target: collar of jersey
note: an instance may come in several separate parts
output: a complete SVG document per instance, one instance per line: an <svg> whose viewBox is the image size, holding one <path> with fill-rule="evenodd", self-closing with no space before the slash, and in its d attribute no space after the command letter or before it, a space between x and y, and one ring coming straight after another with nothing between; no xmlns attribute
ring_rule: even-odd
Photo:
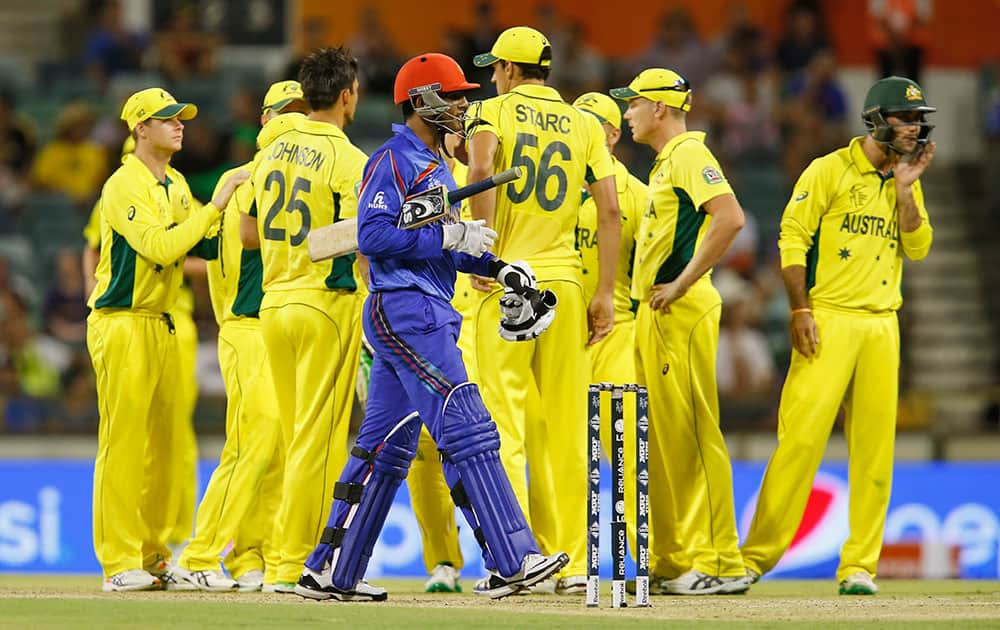
<svg viewBox="0 0 1000 630"><path fill-rule="evenodd" d="M653 167L654 171L662 161L669 159L670 155L677 146L683 142L690 139L696 140L697 142L704 143L706 133L702 131L686 131L670 139L657 156Z"/></svg>
<svg viewBox="0 0 1000 630"><path fill-rule="evenodd" d="M849 153L852 160L860 173L869 173L874 172L878 173L878 171L870 161L865 154L862 147L864 136L858 136L851 140L849 146Z"/></svg>
<svg viewBox="0 0 1000 630"><path fill-rule="evenodd" d="M392 131L403 138L418 151L426 154L436 160L440 161L438 157L409 127L404 124L396 123L392 123Z"/></svg>
<svg viewBox="0 0 1000 630"><path fill-rule="evenodd" d="M515 87L510 90L511 93L517 93L530 98L535 98L559 102L564 102L558 91L554 88L546 85L532 84L523 84Z"/></svg>
<svg viewBox="0 0 1000 630"><path fill-rule="evenodd" d="M144 163L133 154L128 154L123 159L123 166L132 174L147 186L161 186L165 183L158 180ZM173 168L168 164L165 171L165 175L167 182L172 183L177 181L178 179Z"/></svg>
<svg viewBox="0 0 1000 630"><path fill-rule="evenodd" d="M278 116L267 122L258 134L258 145L262 148L271 144L277 137L290 130L297 130L311 134L347 138L346 133L340 128L333 124L309 120L306 115L298 113L290 113Z"/></svg>

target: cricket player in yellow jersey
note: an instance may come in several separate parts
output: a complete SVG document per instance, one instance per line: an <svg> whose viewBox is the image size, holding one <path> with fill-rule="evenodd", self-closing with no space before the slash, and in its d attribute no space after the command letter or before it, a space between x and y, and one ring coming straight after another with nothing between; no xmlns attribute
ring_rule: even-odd
<svg viewBox="0 0 1000 630"><path fill-rule="evenodd" d="M474 356L486 406L496 420L501 436L501 459L543 553L565 550L571 558L556 585L557 594L584 593L586 584L586 484L579 481L587 476L586 392L591 373L586 348L608 335L614 324L613 294L621 228L613 164L599 120L566 104L555 89L545 85L552 59L552 48L543 34L528 27L513 27L500 34L490 52L475 56L475 65L492 68L498 95L471 109L468 127L469 180L477 181L514 165L525 169L523 178L469 199L473 218L484 219L498 234L494 253L505 260L526 260L536 275L539 289L550 289L559 296L558 314L545 336L521 343L506 343L497 335L495 319L504 290L487 284L488 296L480 301L475 321L476 341ZM587 178L598 208L599 273L596 291L588 306L584 299L580 257L574 246L582 188ZM526 414L529 388L536 387L547 414ZM525 470L530 466L530 491Z"/></svg>
<svg viewBox="0 0 1000 630"><path fill-rule="evenodd" d="M782 217L779 242L783 275L791 309L791 336L794 349L779 408L778 443L765 471L753 520L741 550L749 577L754 581L777 564L798 530L814 477L842 402L846 411L844 430L849 452L849 535L843 546L836 577L841 595L874 595L878 589L874 583L891 489L895 426L898 404L899 337L897 312L903 302L900 289L904 255L912 261L926 257L933 237L919 179L933 160L935 144L927 140L932 127L924 117L936 109L927 105L921 88L909 78L889 77L876 82L867 93L862 117L869 134L853 139L848 146L814 160L800 176Z"/></svg>
<svg viewBox="0 0 1000 630"><path fill-rule="evenodd" d="M162 472L162 462L172 460L181 437L174 413L179 365L177 342L170 310L175 304L181 284L184 258L190 251L206 257L214 242L205 239L236 186L247 179L246 171L233 175L210 204L196 208L183 176L169 165L170 157L182 147L183 123L197 114L196 106L179 103L161 88L151 88L132 95L124 105L122 116L136 141L135 153L126 156L121 167L107 180L101 195L101 253L96 272L96 284L88 303L92 310L88 320L88 347L95 370L101 419L94 479L94 550L104 570L106 591L146 590L161 587L160 575L169 580L167 538L175 523L169 504L176 479Z"/></svg>
<svg viewBox="0 0 1000 630"><path fill-rule="evenodd" d="M416 454L407 477L411 505L421 533L425 566L429 576L425 584L425 592L461 592L460 572L464 565L458 534L454 503L442 469L438 447L425 426L421 429ZM472 359L474 339L473 315L483 295L471 287L471 275L458 273L452 305L462 316L461 330L457 344L462 354L469 380L476 381L477 375ZM455 157L450 157L448 165L458 187L468 184L468 167ZM462 138L456 134L447 134L444 139L445 155L454 155L461 147ZM461 203L461 221L472 220L467 199Z"/></svg>
<svg viewBox="0 0 1000 630"><path fill-rule="evenodd" d="M646 201L647 187L613 156L614 148L621 136L621 112L617 103L609 95L590 91L577 98L572 105L596 117L602 125L614 165L618 200L621 214L621 236L614 291L614 327L609 335L599 342L588 347L591 364L591 383L607 382L620 384L637 382L634 355L634 311L630 293L636 233ZM589 301L596 291L599 270L597 244L597 207L592 196L585 190L577 228L577 248L580 252L583 265L583 289L585 301ZM624 457L625 479L626 518L629 544L632 555L636 553L635 492L635 457ZM625 453L635 454L635 407L629 404L625 408ZM606 453L611 453L609 421L601 426L601 440ZM609 419L611 414L609 397L603 397L601 419Z"/></svg>
<svg viewBox="0 0 1000 630"><path fill-rule="evenodd" d="M627 87L613 89L610 94L629 103L625 116L636 142L650 145L658 152L649 178L648 201L638 230L631 296L639 302L635 327L638 380L649 388L650 487L657 489L651 504L651 568L656 575L674 578L660 582L660 589L673 594L695 595L744 592L749 586L739 553L733 499L731 464L721 431L715 371L722 299L711 283L711 271L731 245L744 223L743 211L711 151L704 145L704 132L687 132L686 115L691 106L691 88L685 79L671 70L656 68L643 70Z"/></svg>
<svg viewBox="0 0 1000 630"><path fill-rule="evenodd" d="M168 311L174 324L179 356L174 412L179 438L172 460L161 464L161 472L175 480L171 487L171 496L164 501L168 508L168 522L174 523L166 540L170 546L182 545L190 536L194 518L197 477L197 444L193 423L193 415L198 393L196 369L197 347L197 329L193 318L194 296L186 281L182 285L173 308ZM92 292L96 279L94 275L99 256L101 239L101 225L100 200L97 200L84 229L86 245L83 258L86 293ZM186 257L183 264L185 276L204 274L205 261L195 257ZM122 157L135 151L135 141L130 135L122 146ZM193 200L195 206L201 205Z"/></svg>
<svg viewBox="0 0 1000 630"><path fill-rule="evenodd" d="M262 257L264 297L260 309L260 320L274 380L283 434L289 437L285 452L285 470L276 533L281 558L274 590L292 593L306 560L323 531L333 498L333 487L347 458L347 439L361 345L360 313L353 254L322 263L311 262L305 241L310 229L356 216L357 196L367 155L353 145L342 129L353 120L359 97L357 63L343 48L316 50L302 62L299 78L305 99L312 111L308 116L279 116L266 124L259 135L260 151L253 167L254 207L241 217L243 244L252 246L255 227Z"/></svg>
<svg viewBox="0 0 1000 630"><path fill-rule="evenodd" d="M175 577L205 591L258 590L266 580L274 584L279 560L271 533L280 500L283 454L275 392L258 315L263 294L261 257L258 249L244 249L240 240L241 213L247 212L255 199L251 182L241 184L223 212L218 259L207 262L209 287L219 331L219 361L227 391L226 443L198 510L195 535L172 570ZM271 85L263 101L261 124L283 113L308 112L298 81L284 81ZM234 544L224 563L233 580L220 571L219 558L231 540ZM228 174L221 177L218 187L223 186Z"/></svg>

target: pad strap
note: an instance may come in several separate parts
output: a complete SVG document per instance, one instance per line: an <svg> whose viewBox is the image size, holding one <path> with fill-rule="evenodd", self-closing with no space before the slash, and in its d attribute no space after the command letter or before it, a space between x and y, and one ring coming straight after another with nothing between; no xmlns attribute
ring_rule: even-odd
<svg viewBox="0 0 1000 630"><path fill-rule="evenodd" d="M330 572L332 585L344 590L353 590L363 576L399 485L407 475L410 463L415 455L421 426L420 417L413 413L397 423L378 447L371 451L355 446L334 490L334 500L329 521L321 536L319 543L305 563L308 568L318 573Z"/></svg>

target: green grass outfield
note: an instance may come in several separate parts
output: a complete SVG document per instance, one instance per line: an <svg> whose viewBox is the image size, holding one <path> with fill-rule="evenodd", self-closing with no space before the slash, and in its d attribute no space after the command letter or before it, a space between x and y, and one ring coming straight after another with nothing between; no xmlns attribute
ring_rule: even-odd
<svg viewBox="0 0 1000 630"><path fill-rule="evenodd" d="M0 573L0 628L182 627L187 628L289 628L343 623L346 629L373 628L388 630L423 628L508 628L533 627L556 628L681 627L710 628L827 627L860 628L1000 628L1000 581L880 581L881 593L873 597L838 597L834 580L812 581L764 580L744 596L653 597L653 609L586 609L581 597L521 596L494 601L466 594L423 594L421 580L388 580L376 582L390 590L389 602L376 603L311 602L292 595L216 594L181 592L101 593L99 576L6 575Z"/></svg>

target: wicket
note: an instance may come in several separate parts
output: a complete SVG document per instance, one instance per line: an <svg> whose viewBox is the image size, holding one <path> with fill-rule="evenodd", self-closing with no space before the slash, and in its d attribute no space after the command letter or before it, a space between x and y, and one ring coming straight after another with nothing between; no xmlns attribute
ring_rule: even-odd
<svg viewBox="0 0 1000 630"><path fill-rule="evenodd" d="M635 393L636 425L636 587L635 604L639 607L649 607L649 549L648 430L648 392L645 387L633 384L590 384L588 391L588 446L589 450L588 563L586 603L587 607L597 607L600 603L600 464L601 454L600 431L600 392L605 391L611 392L611 440L612 504L611 531L613 560L612 583L612 608L626 607L625 569L627 541L625 517L625 500L624 393L629 392Z"/></svg>

